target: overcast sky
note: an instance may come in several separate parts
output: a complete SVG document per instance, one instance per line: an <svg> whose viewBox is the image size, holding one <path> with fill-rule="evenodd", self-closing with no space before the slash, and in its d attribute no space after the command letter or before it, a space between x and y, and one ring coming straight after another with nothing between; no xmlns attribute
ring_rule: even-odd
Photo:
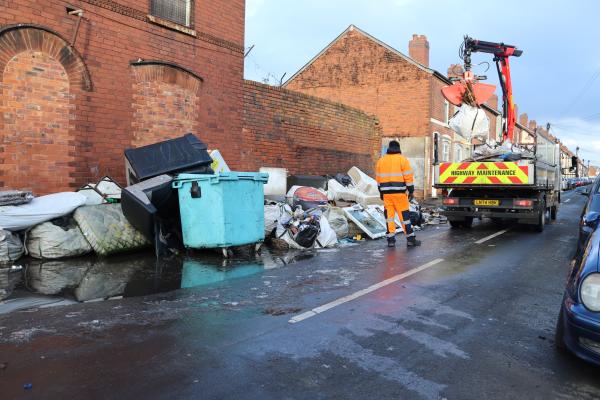
<svg viewBox="0 0 600 400"><path fill-rule="evenodd" d="M515 102L519 105L519 112L525 112L539 123L553 123L552 132L574 151L576 146L581 147L580 156L600 166L600 1L588 0L504 1L381 0L247 0L246 23L246 46L256 45L245 61L245 77L249 79L276 84L286 72L286 79L298 70L351 24L353 24L402 52L408 55L408 43L413 33L427 35L430 45L430 66L444 74L451 63L458 63L458 48L465 33L482 40L512 43L525 52L520 58L511 60ZM490 55L481 54L474 57L474 63L491 60ZM487 73L492 83L497 83L495 69L491 68ZM482 73L486 66L481 66L477 72Z"/></svg>

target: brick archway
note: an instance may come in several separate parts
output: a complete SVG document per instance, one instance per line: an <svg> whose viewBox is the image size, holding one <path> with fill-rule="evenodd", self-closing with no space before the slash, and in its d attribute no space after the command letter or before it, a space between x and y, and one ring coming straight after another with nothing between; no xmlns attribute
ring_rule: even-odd
<svg viewBox="0 0 600 400"><path fill-rule="evenodd" d="M63 38L47 29L30 25L19 25L0 29L0 135L0 188L33 190L36 195L72 189L75 183L75 149L74 142L75 98L80 90L91 91L91 80L82 59Z"/></svg>
<svg viewBox="0 0 600 400"><path fill-rule="evenodd" d="M42 26L30 24L19 24L4 27L0 29L0 72L4 71L7 64L14 56L26 51L34 51L44 53L60 63L68 74L71 87L78 87L85 91L92 91L92 81L88 70L81 56L62 36L50 29Z"/></svg>
<svg viewBox="0 0 600 400"><path fill-rule="evenodd" d="M137 147L180 136L186 133L196 133L198 126L198 118L199 96L203 80L200 76L178 65L161 61L137 61L131 63L133 71L133 94L132 105L134 113L132 125L133 131L132 146Z"/></svg>

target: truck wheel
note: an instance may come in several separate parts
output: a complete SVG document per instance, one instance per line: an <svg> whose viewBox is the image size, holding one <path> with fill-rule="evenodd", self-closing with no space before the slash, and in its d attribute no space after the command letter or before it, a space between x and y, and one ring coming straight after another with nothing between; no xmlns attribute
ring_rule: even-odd
<svg viewBox="0 0 600 400"><path fill-rule="evenodd" d="M457 229L462 227L462 221L449 221L451 228Z"/></svg>
<svg viewBox="0 0 600 400"><path fill-rule="evenodd" d="M543 202L540 208L540 209L538 217L538 222L536 226L535 224L535 228L536 232L543 232L546 222L546 214L547 212L545 202Z"/></svg>
<svg viewBox="0 0 600 400"><path fill-rule="evenodd" d="M463 221L463 226L466 228L471 228L473 223L473 217L466 217L464 223Z"/></svg>
<svg viewBox="0 0 600 400"><path fill-rule="evenodd" d="M456 229L461 228L470 228L472 225L473 221L473 217L465 217L465 219L460 221L449 221L451 227Z"/></svg>
<svg viewBox="0 0 600 400"><path fill-rule="evenodd" d="M557 218L557 208L556 206L552 206L550 212L550 216L552 220L556 220Z"/></svg>

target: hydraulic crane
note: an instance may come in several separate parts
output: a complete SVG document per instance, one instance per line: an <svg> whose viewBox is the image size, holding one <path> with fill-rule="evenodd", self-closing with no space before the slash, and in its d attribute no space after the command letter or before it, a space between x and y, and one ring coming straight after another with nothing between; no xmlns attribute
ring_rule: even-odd
<svg viewBox="0 0 600 400"><path fill-rule="evenodd" d="M520 57L523 52L512 45L477 40L466 35L459 53L464 62L464 72L463 77L453 84L442 89L443 96L452 104L460 106L464 103L474 106L479 106L490 98L497 86L478 82L488 77L475 75L471 70L471 55L475 52L479 52L493 54L498 73L503 95L503 142L507 140L514 143L514 131L516 120L515 109L513 99L509 60L510 56Z"/></svg>

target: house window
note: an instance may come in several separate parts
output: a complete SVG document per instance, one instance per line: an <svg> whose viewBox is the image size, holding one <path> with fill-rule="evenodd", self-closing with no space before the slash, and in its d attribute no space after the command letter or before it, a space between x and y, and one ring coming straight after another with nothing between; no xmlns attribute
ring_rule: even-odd
<svg viewBox="0 0 600 400"><path fill-rule="evenodd" d="M450 160L450 142L445 140L444 140L442 144L442 162L449 162Z"/></svg>
<svg viewBox="0 0 600 400"><path fill-rule="evenodd" d="M462 148L460 145L456 145L455 154L455 162L462 161L463 157L463 153Z"/></svg>
<svg viewBox="0 0 600 400"><path fill-rule="evenodd" d="M444 104L444 121L447 125L449 121L449 117L450 105L448 101L445 101Z"/></svg>
<svg viewBox="0 0 600 400"><path fill-rule="evenodd" d="M151 14L154 16L171 21L180 25L187 26L187 27L191 26L191 20L192 0L151 0Z"/></svg>

